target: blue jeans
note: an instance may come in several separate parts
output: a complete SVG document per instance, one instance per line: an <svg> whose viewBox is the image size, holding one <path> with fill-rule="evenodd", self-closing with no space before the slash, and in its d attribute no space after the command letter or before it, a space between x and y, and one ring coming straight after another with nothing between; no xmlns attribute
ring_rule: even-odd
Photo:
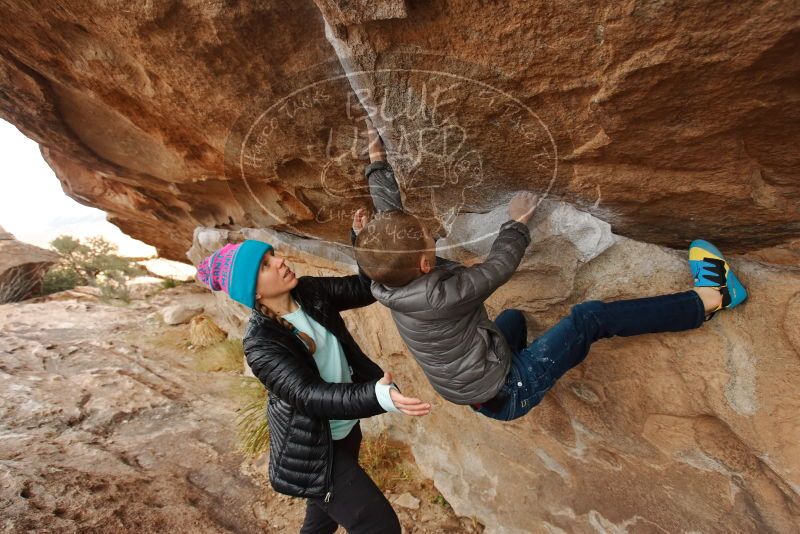
<svg viewBox="0 0 800 534"><path fill-rule="evenodd" d="M696 328L703 324L705 313L702 301L695 291L688 291L664 296L611 302L589 301L574 306L569 315L525 347L527 333L523 314L518 310L505 310L497 318L495 323L506 339L514 354L511 367L504 384L497 396L490 402L492 410L485 404L476 410L489 417L500 420L512 420L523 416L539 403L545 394L561 376L584 360L593 342L615 336L631 336L651 333L683 331Z"/></svg>

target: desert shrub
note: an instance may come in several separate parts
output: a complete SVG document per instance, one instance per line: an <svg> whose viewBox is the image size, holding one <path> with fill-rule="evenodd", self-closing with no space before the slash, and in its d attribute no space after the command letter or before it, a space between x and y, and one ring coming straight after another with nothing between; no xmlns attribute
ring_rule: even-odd
<svg viewBox="0 0 800 534"><path fill-rule="evenodd" d="M130 302L130 293L127 284L128 276L118 271L113 271L106 273L101 273L96 281L97 288L100 288L103 300L119 299L127 303Z"/></svg>
<svg viewBox="0 0 800 534"><path fill-rule="evenodd" d="M60 265L56 265L48 270L43 279L42 294L48 294L71 289L79 285L86 285L83 280L77 272L73 270Z"/></svg>
<svg viewBox="0 0 800 534"><path fill-rule="evenodd" d="M0 279L0 303L15 302L21 301L29 296L36 290L39 283L42 279L42 271L46 268L45 264L31 264L27 265L21 265L7 270Z"/></svg>
<svg viewBox="0 0 800 534"><path fill-rule="evenodd" d="M88 283L94 282L99 274L104 273L120 272L128 276L132 276L141 272L139 268L128 259L116 254L117 246L100 236L86 238L85 243L71 236L63 235L51 241L50 246L61 255L61 263L75 271Z"/></svg>
<svg viewBox="0 0 800 534"><path fill-rule="evenodd" d="M201 314L190 319L190 339L193 346L199 348L209 347L226 339L227 335L211 318L204 314Z"/></svg>
<svg viewBox="0 0 800 534"><path fill-rule="evenodd" d="M60 254L60 260L48 272L44 277L42 293L47 294L72 288L79 285L88 285L100 288L104 299L120 299L128 302L130 298L126 283L129 278L142 273L141 268L127 258L118 255L116 245L99 236L87 238L85 242L68 235L62 235L50 242L51 248Z"/></svg>

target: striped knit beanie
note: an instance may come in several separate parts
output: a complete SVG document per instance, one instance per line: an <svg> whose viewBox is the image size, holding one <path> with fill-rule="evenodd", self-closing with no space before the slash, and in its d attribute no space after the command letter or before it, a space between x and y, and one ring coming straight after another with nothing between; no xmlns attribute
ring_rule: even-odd
<svg viewBox="0 0 800 534"><path fill-rule="evenodd" d="M250 308L255 308L255 294L258 275L263 255L274 248L270 244L256 240L247 240L238 244L227 244L202 261L197 269L197 280L213 291L224 291L234 300Z"/></svg>

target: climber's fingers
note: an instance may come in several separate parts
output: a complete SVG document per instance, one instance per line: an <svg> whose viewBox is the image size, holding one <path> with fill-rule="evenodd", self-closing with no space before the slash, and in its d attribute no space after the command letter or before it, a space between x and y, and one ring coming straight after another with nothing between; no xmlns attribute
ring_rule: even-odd
<svg viewBox="0 0 800 534"><path fill-rule="evenodd" d="M367 210L364 208L359 208L354 214L352 227L357 235L366 225L368 220L367 214Z"/></svg>

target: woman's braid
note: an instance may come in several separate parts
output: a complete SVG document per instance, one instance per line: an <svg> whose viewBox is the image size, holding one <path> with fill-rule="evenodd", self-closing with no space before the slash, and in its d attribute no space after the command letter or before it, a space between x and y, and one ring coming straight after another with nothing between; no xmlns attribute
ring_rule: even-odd
<svg viewBox="0 0 800 534"><path fill-rule="evenodd" d="M261 303L257 303L259 311L266 316L274 320L299 337L305 344L312 355L316 350L316 345L314 341L310 336L296 328L293 324L281 317L276 313Z"/></svg>

